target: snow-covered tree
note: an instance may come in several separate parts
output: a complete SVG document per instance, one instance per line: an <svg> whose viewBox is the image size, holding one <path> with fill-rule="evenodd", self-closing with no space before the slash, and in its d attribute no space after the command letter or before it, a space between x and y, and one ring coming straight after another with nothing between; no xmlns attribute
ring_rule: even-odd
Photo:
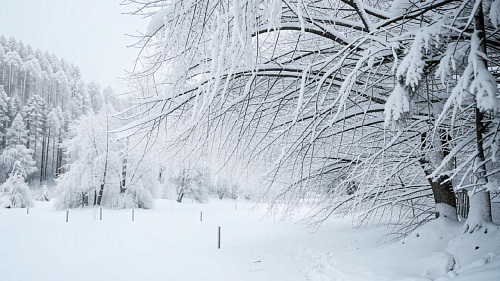
<svg viewBox="0 0 500 281"><path fill-rule="evenodd" d="M436 215L456 218L454 190L470 184L460 180L468 177L476 169L469 165L482 157L462 144L488 124L484 136L493 136L495 122L472 122L470 110L451 115L450 108L458 96L448 90L458 85L482 97L476 107L491 114L495 112L496 87L492 87L491 77L477 82L455 79L468 69L455 58L466 58L469 52L484 59L489 47L494 54L498 35L491 24L480 29L478 20L485 17L478 9L488 2L478 1L421 1L417 3L384 1L235 1L227 5L224 1L201 0L195 1L146 2L136 13L153 14L143 41L143 68L136 72L141 98L141 111L150 115L126 127L140 130L146 125L159 130L163 121L168 126L174 149L202 139L200 146L206 146L210 138L210 149L217 149L226 160L258 161L270 171L268 180L279 190L274 193L266 186L264 190L293 205L312 192L320 195L314 204L317 211L315 218L320 221L338 210L363 211L363 217L373 217L383 208L398 208L405 214L416 207L424 210L435 209ZM479 32L488 33L477 41L485 43L485 51L476 52L474 37ZM496 68L475 65L471 68L482 73L496 72ZM434 77L445 72L445 86ZM465 164L454 168L449 159ZM354 186L356 190L349 196L342 196ZM497 65L498 56L487 57ZM470 230L483 224L473 222ZM484 38L493 42L490 47Z"/></svg>
<svg viewBox="0 0 500 281"><path fill-rule="evenodd" d="M122 106L120 98L116 95L115 91L109 86L105 88L104 89L102 92L104 103L108 105L108 106L112 106L114 110L119 111L122 109Z"/></svg>
<svg viewBox="0 0 500 281"><path fill-rule="evenodd" d="M91 81L91 82L87 84L87 92L89 100L90 107L94 112L98 112L99 111L103 108L104 104L104 99L103 95L101 91L101 88L99 84L93 81Z"/></svg>
<svg viewBox="0 0 500 281"><path fill-rule="evenodd" d="M12 84L14 83L15 79L16 70L21 68L22 64L22 60L18 53L15 51L11 51L6 54L5 59L5 63L9 70L8 83L8 84L9 93L12 93Z"/></svg>
<svg viewBox="0 0 500 281"><path fill-rule="evenodd" d="M64 142L65 152L69 162L66 166L65 171L57 180L58 197L56 204L58 208L74 208L87 205L100 205L112 208L152 208L153 199L157 194L159 184L156 171L153 163L149 163L150 155L144 156L149 152L132 144L133 150L128 150L129 145L123 145L116 135L109 132L114 125L118 121L109 116L110 111L103 110L97 113L92 112L79 118L75 123L70 126L71 138Z"/></svg>
<svg viewBox="0 0 500 281"><path fill-rule="evenodd" d="M26 148L25 144L27 143L28 137L28 133L25 127L24 122L20 114L18 114L14 120L11 127L6 131L6 137L7 147L2 152L0 156L0 165L2 173L0 173L0 180L4 180L8 174L12 172L14 168L25 178L33 173L37 170L35 161L34 161L32 156L33 152L31 149Z"/></svg>
<svg viewBox="0 0 500 281"><path fill-rule="evenodd" d="M28 131L26 128L26 126L21 114L17 114L14 119L12 123L12 126L8 129L6 134L7 138L7 145L11 146L20 145L24 145L28 143L29 139Z"/></svg>
<svg viewBox="0 0 500 281"><path fill-rule="evenodd" d="M71 84L72 92L71 98L69 102L69 106L70 110L74 115L79 116L83 114L88 110L89 104L89 100L84 82L82 79L78 79L75 81L73 80Z"/></svg>
<svg viewBox="0 0 500 281"><path fill-rule="evenodd" d="M22 66L22 69L24 73L23 78L22 91L21 95L23 103L26 101L27 89L28 83L31 89L35 90L37 86L38 81L42 80L42 70L37 58L33 55L29 55L26 59Z"/></svg>
<svg viewBox="0 0 500 281"><path fill-rule="evenodd" d="M29 189L22 172L14 168L9 175L6 182L0 185L0 206L2 205L7 208L24 208L28 207L33 206L33 203Z"/></svg>
<svg viewBox="0 0 500 281"><path fill-rule="evenodd" d="M7 129L10 123L9 112L9 99L4 89L3 85L0 85L0 149L4 148L6 145L6 135Z"/></svg>

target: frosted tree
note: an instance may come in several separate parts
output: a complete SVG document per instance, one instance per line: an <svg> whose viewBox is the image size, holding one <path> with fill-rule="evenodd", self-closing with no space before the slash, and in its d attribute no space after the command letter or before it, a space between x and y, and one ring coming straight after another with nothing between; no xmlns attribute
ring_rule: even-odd
<svg viewBox="0 0 500 281"><path fill-rule="evenodd" d="M436 97L432 116L436 120L434 132L440 132L444 127L453 141L443 141L449 144L448 153L433 158L434 171L427 174L429 180L444 179L446 183L456 182L456 189L469 189L471 209L463 231L473 232L477 230L487 232L491 225L491 207L489 190L498 191L495 187L491 188L490 180L498 177L496 168L488 174L488 166L493 167L496 161L496 135L498 130L497 115L500 103L498 96L497 83L494 77L498 75L497 69L488 67L488 62L498 65L497 48L488 45L487 37L491 38L491 42L497 42L495 29L491 24L495 25L495 17L490 15L491 25L482 9L488 8L491 3L483 1L465 1L456 9L444 12L440 18L433 15L433 20L428 22L424 28L413 30L414 38L408 52L402 60L397 72L401 91L394 91L391 96L410 96L420 87L419 83L425 81L427 71L434 75L442 83L432 88ZM395 109L406 114L410 112L410 107L399 104ZM394 114L389 113L389 117L396 121L400 118ZM495 10L495 5L491 5L491 10ZM434 138L439 140L439 134ZM437 105L436 100L442 102ZM474 180L470 181L471 176Z"/></svg>
<svg viewBox="0 0 500 281"><path fill-rule="evenodd" d="M132 144L133 149L123 145L117 137L109 132L111 128L117 120L113 120L108 115L111 111L103 110L98 113L90 113L79 118L77 122L71 125L70 129L72 137L64 143L65 150L69 163L65 167L65 172L58 178L57 183L58 194L57 203L57 208L74 208L87 205L100 205L112 208L131 208L136 207L151 208L153 199L157 193L158 184L156 171L153 164L148 162L149 156L145 150Z"/></svg>
<svg viewBox="0 0 500 281"><path fill-rule="evenodd" d="M37 141L41 138L46 125L46 118L47 112L46 105L44 99L37 95L35 95L28 99L26 106L23 107L22 114L26 124L26 126L29 131L29 137L27 145L29 149L31 144L36 153Z"/></svg>
<svg viewBox="0 0 500 281"><path fill-rule="evenodd" d="M10 94L12 94L12 84L14 83L16 70L21 68L22 64L22 61L19 55L16 51L11 51L6 54L5 59L5 63L9 70L8 81L8 89Z"/></svg>
<svg viewBox="0 0 500 281"><path fill-rule="evenodd" d="M29 55L24 62L22 66L22 69L24 73L23 78L22 90L21 97L23 102L27 101L26 100L27 89L28 79L31 78L32 89L35 89L37 85L38 81L42 80L42 70L37 58L33 55Z"/></svg>
<svg viewBox="0 0 500 281"><path fill-rule="evenodd" d="M93 81L87 84L87 92L89 100L90 108L96 112L100 111L103 107L104 103L104 99L102 94L100 85Z"/></svg>
<svg viewBox="0 0 500 281"><path fill-rule="evenodd" d="M33 151L25 146L27 142L28 136L22 117L18 114L14 120L11 127L8 129L6 134L7 146L2 152L0 156L1 178L3 180L13 171L20 173L25 178L37 170L36 168L36 164L32 157Z"/></svg>
<svg viewBox="0 0 500 281"><path fill-rule="evenodd" d="M0 77L0 83L3 83L5 74L5 62L4 64L5 58L5 52L4 48L1 43L0 46L0 70L2 73Z"/></svg>
<svg viewBox="0 0 500 281"><path fill-rule="evenodd" d="M67 75L62 69L58 71L55 74L56 83L57 87L56 87L58 94L54 94L49 101L54 104L56 105L60 104L61 109L64 110L66 109L69 97L70 97L70 89L69 80Z"/></svg>
<svg viewBox="0 0 500 281"><path fill-rule="evenodd" d="M176 187L177 198L177 202L181 203L186 195L201 203L207 203L209 200L209 192L212 184L209 178L206 170L199 167L185 167L180 169L175 176L170 178L170 182Z"/></svg>
<svg viewBox="0 0 500 281"><path fill-rule="evenodd" d="M58 151L57 147L56 147L63 132L62 124L59 119L59 115L56 110L52 109L47 116L47 144L46 149L47 160L43 170L44 175L43 178L46 179L48 178L48 171L50 171L51 178L55 176L56 152ZM52 140L52 157L50 157L49 151L50 147L50 143ZM49 163L49 158L51 159Z"/></svg>
<svg viewBox="0 0 500 281"><path fill-rule="evenodd" d="M9 113L9 99L4 89L3 85L0 85L0 149L1 149L5 148L6 144L6 132L10 122Z"/></svg>
<svg viewBox="0 0 500 281"><path fill-rule="evenodd" d="M120 98L116 95L115 91L109 86L108 85L102 92L102 94L104 101L105 104L114 108L114 110L118 111L122 109L122 107Z"/></svg>
<svg viewBox="0 0 500 281"><path fill-rule="evenodd" d="M140 130L146 127L160 130L162 122L168 125L173 143L172 149L200 140L200 146L219 151L221 158L261 162L269 171L268 181L276 188L265 187L264 192L277 200L295 204L310 193L319 194L320 199L313 203L319 221L338 211L363 212L365 218L383 213L386 208L399 209L405 216L416 209L424 211L424 216L410 219L418 224L430 213L456 218L454 190L468 184L449 173L454 168L449 159L473 159L470 150L456 147L477 127L466 118L467 114L453 116L446 106L450 96L449 90L459 82L448 78L444 86L436 75L451 70L449 77L460 74L462 68L452 69L457 57L471 46L470 27L481 1L422 1L417 3L384 1L232 1L150 1L140 7L134 14L153 14L142 42L142 59L138 64L135 77L141 81L137 90L141 94L139 110L148 116L129 125L127 129ZM498 42L493 28L487 27L489 39ZM497 56L489 58L496 62Z"/></svg>
<svg viewBox="0 0 500 281"><path fill-rule="evenodd" d="M28 207L33 206L33 202L31 196L28 185L26 183L22 173L14 168L14 169L9 175L6 182L0 185L0 204L7 208L24 208Z"/></svg>
<svg viewBox="0 0 500 281"><path fill-rule="evenodd" d="M80 79L72 80L71 92L72 92L70 101L69 102L69 106L70 110L74 115L79 116L83 114L88 110L89 106L89 99L87 95L86 87L84 81Z"/></svg>

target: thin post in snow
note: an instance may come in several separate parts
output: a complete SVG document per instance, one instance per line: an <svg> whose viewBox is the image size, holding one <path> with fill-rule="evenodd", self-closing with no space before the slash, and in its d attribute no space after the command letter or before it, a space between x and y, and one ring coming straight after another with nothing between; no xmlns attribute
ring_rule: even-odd
<svg viewBox="0 0 500 281"><path fill-rule="evenodd" d="M66 210L66 222L68 222L69 216L69 210Z"/></svg>
<svg viewBox="0 0 500 281"><path fill-rule="evenodd" d="M29 207L27 207L27 215L29 215Z"/></svg>
<svg viewBox="0 0 500 281"><path fill-rule="evenodd" d="M237 202L235 202L235 210L237 210Z"/></svg>
<svg viewBox="0 0 500 281"><path fill-rule="evenodd" d="M218 249L222 248L221 247L221 228L222 227L218 226Z"/></svg>
<svg viewBox="0 0 500 281"><path fill-rule="evenodd" d="M203 220L203 213L201 210L200 215L200 222L204 221Z"/></svg>
<svg viewBox="0 0 500 281"><path fill-rule="evenodd" d="M100 209L100 219L102 222L102 206Z"/></svg>
<svg viewBox="0 0 500 281"><path fill-rule="evenodd" d="M135 211L135 209L132 209L132 221L134 221Z"/></svg>

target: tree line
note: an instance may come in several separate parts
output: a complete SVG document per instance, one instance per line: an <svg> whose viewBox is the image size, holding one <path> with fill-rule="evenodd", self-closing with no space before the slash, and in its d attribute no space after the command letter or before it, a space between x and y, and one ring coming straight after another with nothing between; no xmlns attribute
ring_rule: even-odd
<svg viewBox="0 0 500 281"><path fill-rule="evenodd" d="M108 103L118 106L119 102L113 90L109 86L102 91L99 84L95 82L85 83L78 67L59 58L53 54L36 49L12 38L7 39L0 35L0 162L1 167L0 182L4 182L14 167L14 163L20 159L27 159L19 162L22 167L24 177L32 185L41 185L45 183L53 183L55 178L61 174L65 161L62 144L67 137L70 123L79 117L91 111L98 112Z"/></svg>

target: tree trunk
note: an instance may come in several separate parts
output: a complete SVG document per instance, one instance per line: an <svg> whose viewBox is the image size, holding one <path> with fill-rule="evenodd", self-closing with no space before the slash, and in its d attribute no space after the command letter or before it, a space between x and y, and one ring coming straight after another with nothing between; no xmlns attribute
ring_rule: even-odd
<svg viewBox="0 0 500 281"><path fill-rule="evenodd" d="M468 217L464 227L464 232L469 232L471 233L482 228L485 233L488 229L487 225L492 222L491 205L490 193L484 190L484 188L488 181L486 173L485 157L483 143L483 134L486 128L483 122L484 114L475 106L475 118L476 140L477 155L474 166L476 166L475 179L476 188L481 190L469 192L470 202L470 209ZM478 31L478 37L480 41L479 50L481 52L487 57L484 18L482 3L481 3L476 11L475 18L474 32ZM487 60L483 57L481 57L482 62L487 69Z"/></svg>
<svg viewBox="0 0 500 281"><path fill-rule="evenodd" d="M12 82L13 78L12 69L12 64L10 67L9 79L8 83L9 81L8 89L9 87L9 96L12 96L11 87Z"/></svg>
<svg viewBox="0 0 500 281"><path fill-rule="evenodd" d="M59 141L57 149L56 170L56 177L60 175L61 173L60 168L61 170L62 162L63 153L62 148L62 143L63 139L62 138L62 134L59 134Z"/></svg>
<svg viewBox="0 0 500 281"><path fill-rule="evenodd" d="M55 134L53 140L52 154L51 171L51 177L57 177L57 174L55 170L54 166L56 159L56 139Z"/></svg>
<svg viewBox="0 0 500 281"><path fill-rule="evenodd" d="M30 149L30 144L31 132L29 118L28 121L26 123L26 128L28 132L28 136L26 146L26 148Z"/></svg>
<svg viewBox="0 0 500 281"><path fill-rule="evenodd" d="M46 141L44 136L42 134L42 145L41 149L42 149L41 161L40 168L40 177L39 181L41 186L42 184L42 183L44 179L43 174L44 174L45 164L45 160L46 156L45 151Z"/></svg>
<svg viewBox="0 0 500 281"><path fill-rule="evenodd" d="M27 74L27 70L25 70L24 77L23 85L22 94L22 99L21 104L24 105L25 98L26 84Z"/></svg>
<svg viewBox="0 0 500 281"><path fill-rule="evenodd" d="M106 134L106 144L104 170L103 174L103 178L102 178L99 192L97 200L97 205L101 205L101 202L103 194L106 179L108 160L109 140L108 138L109 124L107 119Z"/></svg>
<svg viewBox="0 0 500 281"><path fill-rule="evenodd" d="M128 148L128 144L129 142L127 137L125 149L126 150L123 156L122 157L122 172L120 184L120 193L125 193L126 189L126 185L127 169L127 164L128 152L127 154Z"/></svg>
<svg viewBox="0 0 500 281"><path fill-rule="evenodd" d="M125 193L126 189L126 185L127 169L127 157L125 154L125 156L122 160L122 176L120 184L120 193Z"/></svg>
<svg viewBox="0 0 500 281"><path fill-rule="evenodd" d="M51 130L49 126L46 139L46 144L45 161L43 175L45 181L47 178L47 169L49 156L50 138Z"/></svg>
<svg viewBox="0 0 500 281"><path fill-rule="evenodd" d="M182 203L182 200L185 194L183 187L180 191L179 195L178 196L177 201L178 203Z"/></svg>
<svg viewBox="0 0 500 281"><path fill-rule="evenodd" d="M424 154L419 160L420 164L423 169L428 181L431 186L435 203L436 205L435 214L436 218L442 216L454 220L458 220L456 207L456 198L453 187L448 175L443 175L436 179L428 177L430 175L434 172L434 167L438 166L449 152L444 149L443 143L449 140L443 137L434 137L433 139L436 144L428 146L427 134L425 132L421 134L422 150L429 148L429 150L422 153ZM431 163L433 162L440 162L438 163Z"/></svg>

